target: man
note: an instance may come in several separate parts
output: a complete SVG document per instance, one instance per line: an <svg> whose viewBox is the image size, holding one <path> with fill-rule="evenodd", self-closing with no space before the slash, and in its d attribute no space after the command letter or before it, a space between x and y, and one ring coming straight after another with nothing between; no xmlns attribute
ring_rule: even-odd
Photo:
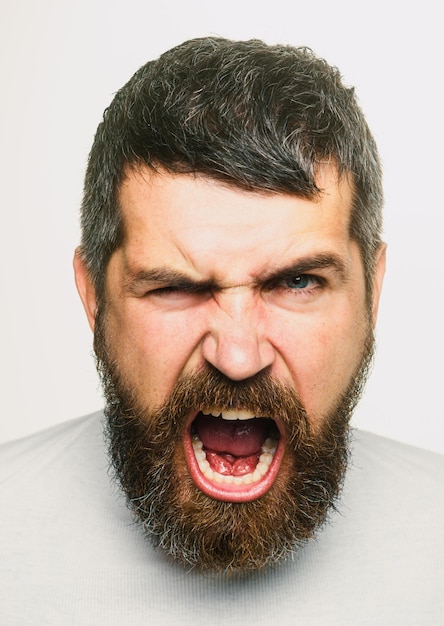
<svg viewBox="0 0 444 626"><path fill-rule="evenodd" d="M382 176L376 147L352 90L343 86L339 73L306 49L206 38L187 42L142 67L114 98L97 132L88 163L82 209L82 240L74 261L78 289L94 334L94 346L106 400L104 419L108 451L119 493L111 493L95 414L7 447L4 454L13 470L3 497L13 531L4 567L9 623L132 624L144 619L156 623L261 623L274 618L285 624L438 624L444 607L440 595L443 549L438 513L443 513L442 480L443 458L360 432L350 437L349 420L364 385L373 354L373 335L385 266L385 246L381 240Z"/></svg>

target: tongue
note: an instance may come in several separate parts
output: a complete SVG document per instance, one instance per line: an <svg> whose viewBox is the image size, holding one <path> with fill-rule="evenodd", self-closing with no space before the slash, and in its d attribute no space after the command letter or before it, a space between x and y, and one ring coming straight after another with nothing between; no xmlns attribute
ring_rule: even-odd
<svg viewBox="0 0 444 626"><path fill-rule="evenodd" d="M249 456L259 452L262 444L267 437L269 426L269 421L265 418L257 418L246 420L225 420L219 417L207 416L199 413L194 423L197 434L206 449L218 453L226 453L237 457L244 456Z"/></svg>

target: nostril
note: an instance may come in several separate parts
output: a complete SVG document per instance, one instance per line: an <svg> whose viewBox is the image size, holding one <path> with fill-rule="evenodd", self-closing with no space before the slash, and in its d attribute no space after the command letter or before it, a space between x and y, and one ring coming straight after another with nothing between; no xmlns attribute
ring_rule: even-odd
<svg viewBox="0 0 444 626"><path fill-rule="evenodd" d="M264 340L260 340L253 331L247 334L219 332L211 333L204 339L202 350L204 359L227 377L233 380L243 380L251 377L270 366L274 359L274 352L271 346Z"/></svg>

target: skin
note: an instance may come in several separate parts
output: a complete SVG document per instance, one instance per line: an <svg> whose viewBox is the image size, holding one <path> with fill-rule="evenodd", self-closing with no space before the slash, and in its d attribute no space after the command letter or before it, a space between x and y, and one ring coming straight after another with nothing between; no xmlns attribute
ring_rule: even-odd
<svg viewBox="0 0 444 626"><path fill-rule="evenodd" d="M159 173L143 168L128 171L121 189L120 200L126 236L122 245L110 258L106 283L108 336L126 381L136 390L141 402L154 407L164 402L181 375L197 371L204 363L210 363L232 380L244 380L267 367L273 377L292 384L298 391L315 431L347 385L358 364L367 330L369 313L366 303L364 273L358 246L349 236L349 219L353 190L345 177L338 182L334 168L326 167L320 171L317 182L323 192L316 202L287 194L245 192L199 175ZM94 288L78 251L74 260L77 286L92 330L97 306ZM377 257L370 323L375 324L385 266L385 246L381 246Z"/></svg>

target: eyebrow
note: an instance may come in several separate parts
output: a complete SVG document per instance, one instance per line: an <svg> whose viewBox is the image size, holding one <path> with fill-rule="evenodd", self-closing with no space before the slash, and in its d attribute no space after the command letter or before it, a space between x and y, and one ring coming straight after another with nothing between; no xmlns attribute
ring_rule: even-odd
<svg viewBox="0 0 444 626"><path fill-rule="evenodd" d="M160 288L163 286L173 287L179 290L184 290L190 292L197 292L209 290L213 290L218 288L216 281L212 280L204 280L200 281L192 278L182 272L166 267L157 267L149 269L139 270L130 277L125 286L127 291L132 292L140 291L141 288Z"/></svg>
<svg viewBox="0 0 444 626"><path fill-rule="evenodd" d="M349 278L349 267L339 255L331 253L320 253L322 254L310 255L303 257L292 263L280 268L273 269L268 272L262 277L261 282L267 283L271 283L275 280L297 276L310 272L323 269L331 271L336 274L343 283Z"/></svg>
<svg viewBox="0 0 444 626"><path fill-rule="evenodd" d="M129 293L136 293L143 289L153 289L165 287L171 287L175 289L195 293L206 291L214 291L226 288L215 279L197 280L180 271L164 266L154 268L138 270L131 275L126 282L125 287ZM253 280L256 285L269 285L277 281L322 269L330 270L334 272L342 282L347 281L349 274L348 267L339 255L329 253L306 256L285 266L272 269Z"/></svg>

